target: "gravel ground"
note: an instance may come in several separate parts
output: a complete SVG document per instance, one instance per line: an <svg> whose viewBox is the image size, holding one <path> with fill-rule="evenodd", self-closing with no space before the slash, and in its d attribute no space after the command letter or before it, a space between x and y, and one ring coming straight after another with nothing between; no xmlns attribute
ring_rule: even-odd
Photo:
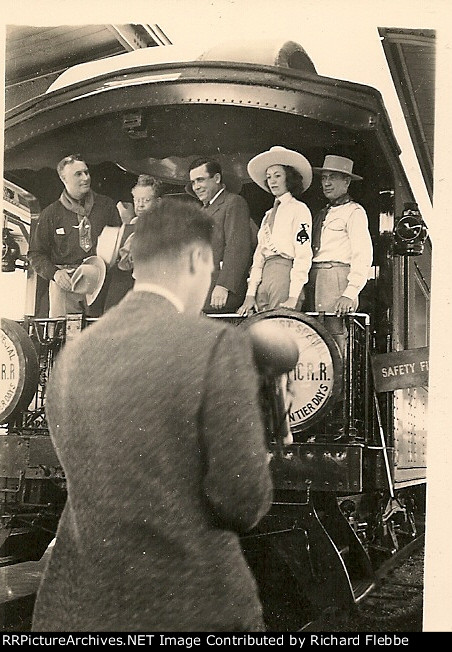
<svg viewBox="0 0 452 652"><path fill-rule="evenodd" d="M424 550L419 550L414 553L404 561L402 565L390 572L358 608L354 614L333 614L314 624L312 631L321 632L422 632L423 606L423 572ZM22 600L7 605L7 610L0 610L0 623L6 626L2 631L22 631L29 632L31 625L31 612L34 600L30 598L26 600Z"/></svg>
<svg viewBox="0 0 452 652"><path fill-rule="evenodd" d="M402 565L388 574L358 608L356 613L349 616L332 616L322 624L322 631L329 632L338 632L342 631L355 632L421 632L423 616L423 579L424 551L422 550L414 553L404 561Z"/></svg>

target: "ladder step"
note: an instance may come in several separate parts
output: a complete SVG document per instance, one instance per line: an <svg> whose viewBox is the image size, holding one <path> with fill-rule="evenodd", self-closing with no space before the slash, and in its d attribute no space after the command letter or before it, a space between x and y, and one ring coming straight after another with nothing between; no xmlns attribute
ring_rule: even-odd
<svg viewBox="0 0 452 652"><path fill-rule="evenodd" d="M344 561L345 562L349 554L350 550L350 549L349 545L343 545L343 546L339 548L339 553L341 557Z"/></svg>
<svg viewBox="0 0 452 652"><path fill-rule="evenodd" d="M352 586L355 603L357 603L369 593L375 586L375 582L370 579L366 578L361 578L363 579L358 579L352 582Z"/></svg>

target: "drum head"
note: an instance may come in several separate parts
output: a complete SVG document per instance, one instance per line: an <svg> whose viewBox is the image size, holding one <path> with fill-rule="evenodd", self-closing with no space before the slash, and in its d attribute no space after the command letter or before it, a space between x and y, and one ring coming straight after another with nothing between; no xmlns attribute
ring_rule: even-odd
<svg viewBox="0 0 452 652"><path fill-rule="evenodd" d="M9 319L1 318L0 323L0 423L6 423L11 416L17 411L28 407L36 391L39 378L39 365L36 351L31 340L25 330L17 323Z"/></svg>
<svg viewBox="0 0 452 652"><path fill-rule="evenodd" d="M293 394L291 409L289 414L290 426L294 433L302 431L319 421L332 407L342 392L342 358L338 345L332 336L318 320L305 314L286 309L280 309L259 313L242 321L241 326L248 327L260 320L274 320L282 329L287 329L287 333L298 345L299 356L295 368L289 373L291 394Z"/></svg>

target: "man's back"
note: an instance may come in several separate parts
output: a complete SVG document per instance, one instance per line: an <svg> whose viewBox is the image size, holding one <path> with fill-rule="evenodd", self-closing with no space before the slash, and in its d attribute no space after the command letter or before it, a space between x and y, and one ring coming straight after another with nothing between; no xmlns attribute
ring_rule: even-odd
<svg viewBox="0 0 452 652"><path fill-rule="evenodd" d="M181 314L165 298L145 292L133 292L62 352L49 384L47 410L53 426L52 437L68 479L69 498L62 517L51 562L37 600L34 619L34 631L144 630L178 631L220 630L241 631L261 628L262 622L255 584L241 552L237 533L252 528L268 509L271 498L271 486L258 404L257 383L249 345L242 334L206 318L190 318Z"/></svg>

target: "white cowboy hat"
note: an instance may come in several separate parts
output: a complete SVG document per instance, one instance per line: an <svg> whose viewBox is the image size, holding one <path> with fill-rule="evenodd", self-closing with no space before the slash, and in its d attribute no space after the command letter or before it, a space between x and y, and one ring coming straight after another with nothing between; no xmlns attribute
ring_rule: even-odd
<svg viewBox="0 0 452 652"><path fill-rule="evenodd" d="M121 226L105 226L99 236L97 244L96 253L105 263L109 267L113 266L117 260L121 241L125 228L124 222Z"/></svg>
<svg viewBox="0 0 452 652"><path fill-rule="evenodd" d="M86 299L87 305L91 305L97 297L103 285L106 274L106 266L104 260L98 256L90 256L84 260L82 264L76 269L71 279L71 288L73 292L86 295Z"/></svg>
<svg viewBox="0 0 452 652"><path fill-rule="evenodd" d="M334 155L326 155L324 161L323 167L314 167L313 169L316 173L324 171L339 172L350 176L352 180L361 180L364 178L358 175L352 173L354 161L350 159L345 157Z"/></svg>
<svg viewBox="0 0 452 652"><path fill-rule="evenodd" d="M240 194L242 187L242 183L239 177L233 173L226 171L222 171L221 175L222 179L222 183L225 185L225 189L232 193L236 194ZM197 196L194 192L190 181L184 187L186 193L187 193L193 197L197 198Z"/></svg>
<svg viewBox="0 0 452 652"><path fill-rule="evenodd" d="M257 155L249 161L247 168L249 175L254 182L268 192L270 191L266 183L266 171L270 166L277 165L282 165L291 166L300 173L303 179L302 189L304 193L312 183L312 168L308 160L300 153L281 146L274 146L268 150Z"/></svg>

